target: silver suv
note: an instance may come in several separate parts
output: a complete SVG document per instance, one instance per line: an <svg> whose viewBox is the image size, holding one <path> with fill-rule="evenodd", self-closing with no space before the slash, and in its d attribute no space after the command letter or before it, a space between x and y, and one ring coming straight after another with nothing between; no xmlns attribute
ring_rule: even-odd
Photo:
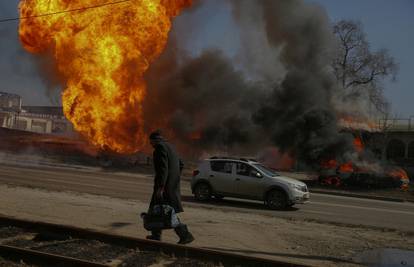
<svg viewBox="0 0 414 267"><path fill-rule="evenodd" d="M283 176L266 167L255 161L246 159L224 158L213 157L209 159L204 160L199 164L198 169L193 172L192 183L191 182L192 191L196 199L200 201L207 201L213 196L219 199L226 197L231 197L263 201L271 209L281 209L289 207L299 203L302 204L308 201L310 196L306 184L297 180Z"/></svg>

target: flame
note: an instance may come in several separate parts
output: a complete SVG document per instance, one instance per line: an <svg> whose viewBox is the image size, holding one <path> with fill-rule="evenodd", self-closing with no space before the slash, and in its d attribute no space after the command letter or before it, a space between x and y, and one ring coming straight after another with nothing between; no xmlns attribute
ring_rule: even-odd
<svg viewBox="0 0 414 267"><path fill-rule="evenodd" d="M339 169L337 170L343 173L350 173L356 171L356 167L355 167L353 162L348 162L340 164L334 159L331 159L327 160L322 160L320 164L323 169ZM354 149L358 154L362 153L364 149L364 145L360 137L355 137L353 141Z"/></svg>
<svg viewBox="0 0 414 267"><path fill-rule="evenodd" d="M369 131L371 132L378 131L378 127L377 123L367 118L359 116L344 114L338 114L338 124L341 128L357 130L357 129L362 130Z"/></svg>
<svg viewBox="0 0 414 267"><path fill-rule="evenodd" d="M295 164L295 160L291 154L287 152L283 152L279 149L276 147L267 147L267 148L260 152L258 156L257 157L259 161L260 162L267 167L275 170L282 171L288 171L293 169Z"/></svg>
<svg viewBox="0 0 414 267"><path fill-rule="evenodd" d="M339 171L345 173L349 173L354 172L354 170L353 163L351 162L346 163L341 165L340 164Z"/></svg>
<svg viewBox="0 0 414 267"><path fill-rule="evenodd" d="M408 175L405 170L404 170L400 168L395 168L395 169L389 172L389 175L395 178L402 179L407 179L407 180L409 179Z"/></svg>
<svg viewBox="0 0 414 267"><path fill-rule="evenodd" d="M409 177L407 173L404 169L396 167L388 172L389 175L395 179L401 181L401 187L399 187L403 190L408 190L409 186Z"/></svg>
<svg viewBox="0 0 414 267"><path fill-rule="evenodd" d="M359 153L361 153L364 149L364 145L361 139L362 138L357 137L355 138L354 139L353 143L355 150Z"/></svg>
<svg viewBox="0 0 414 267"><path fill-rule="evenodd" d="M192 140L197 141L195 140L200 140L202 137L202 132L200 131L193 131L195 132L191 132L189 135L189 139Z"/></svg>
<svg viewBox="0 0 414 267"><path fill-rule="evenodd" d="M27 51L38 54L51 53L56 61L57 70L62 75L66 82L62 97L63 108L65 115L74 125L75 129L85 136L95 145L123 153L131 153L141 149L146 145L142 112L142 106L146 93L146 86L143 76L149 66L161 53L166 45L173 17L178 16L183 9L191 5L192 0L142 0L120 1L115 4L104 6L107 2L100 0L27 0L20 3L20 17L39 17L21 20L19 31L21 42ZM58 12L71 10L74 12L58 13ZM53 15L39 16L50 13L57 13ZM81 9L95 6L96 8Z"/></svg>
<svg viewBox="0 0 414 267"><path fill-rule="evenodd" d="M332 159L328 160L323 160L321 163L321 167L325 169L336 169L338 164L336 160Z"/></svg>
<svg viewBox="0 0 414 267"><path fill-rule="evenodd" d="M324 169L337 169L339 172L346 173L354 172L354 166L352 162L342 163L344 164L337 164L339 163L335 160L331 159L331 160L322 161L321 163L321 167Z"/></svg>

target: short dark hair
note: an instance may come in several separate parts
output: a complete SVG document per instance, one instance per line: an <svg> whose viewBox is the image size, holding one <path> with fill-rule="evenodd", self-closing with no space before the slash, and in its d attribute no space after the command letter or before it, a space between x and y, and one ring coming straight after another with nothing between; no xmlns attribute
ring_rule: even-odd
<svg viewBox="0 0 414 267"><path fill-rule="evenodd" d="M161 129L160 131L159 129L154 131L149 135L149 139L152 140L162 140L163 138L161 131Z"/></svg>

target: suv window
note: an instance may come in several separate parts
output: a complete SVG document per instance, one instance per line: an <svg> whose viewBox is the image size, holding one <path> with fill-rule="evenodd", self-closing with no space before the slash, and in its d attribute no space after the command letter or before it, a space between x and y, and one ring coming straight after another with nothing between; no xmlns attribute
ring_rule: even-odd
<svg viewBox="0 0 414 267"><path fill-rule="evenodd" d="M254 164L254 166L263 172L267 175L272 177L279 176L281 176L278 173L271 169L260 164Z"/></svg>
<svg viewBox="0 0 414 267"><path fill-rule="evenodd" d="M232 172L232 165L233 163L229 161L210 161L210 164L212 171L226 173L231 174Z"/></svg>
<svg viewBox="0 0 414 267"><path fill-rule="evenodd" d="M236 171L237 175L248 176L252 177L256 177L257 170L256 170L252 167L249 165L245 163L237 163L236 167Z"/></svg>

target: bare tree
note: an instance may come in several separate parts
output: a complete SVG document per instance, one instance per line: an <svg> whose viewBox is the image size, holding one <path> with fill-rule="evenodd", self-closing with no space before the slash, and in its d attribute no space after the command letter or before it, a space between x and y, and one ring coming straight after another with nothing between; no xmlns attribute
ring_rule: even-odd
<svg viewBox="0 0 414 267"><path fill-rule="evenodd" d="M389 78L395 80L398 70L398 66L393 58L385 48L378 51L371 51L368 41L366 39L366 33L363 31L362 24L359 22L348 20L341 20L334 25L333 30L336 37L338 45L332 66L339 85L344 89L346 95L351 96L357 94L361 94L361 90L366 90L372 104L376 107L378 111L385 112L388 108L388 104L383 95L381 83L384 79Z"/></svg>

